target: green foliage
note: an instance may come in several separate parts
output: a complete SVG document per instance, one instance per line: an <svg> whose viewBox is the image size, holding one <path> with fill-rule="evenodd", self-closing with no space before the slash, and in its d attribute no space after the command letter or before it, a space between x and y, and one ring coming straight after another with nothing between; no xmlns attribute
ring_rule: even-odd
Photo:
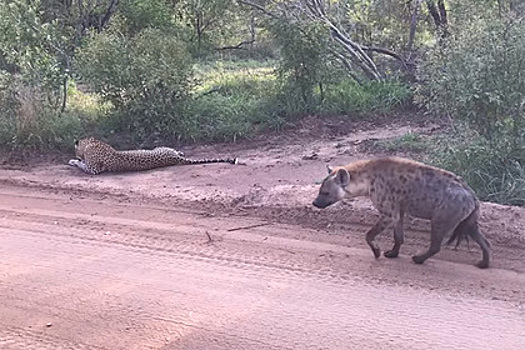
<svg viewBox="0 0 525 350"><path fill-rule="evenodd" d="M9 146L15 139L17 124L17 113L19 106L19 102L16 96L16 91L14 87L14 79L12 75L0 71L0 145L4 146Z"/></svg>
<svg viewBox="0 0 525 350"><path fill-rule="evenodd" d="M159 29L172 27L176 25L173 20L173 13L168 0L125 0L120 2L120 11L119 15L123 18L123 23L119 26L122 32L126 32L128 36L133 36L148 28L155 28Z"/></svg>
<svg viewBox="0 0 525 350"><path fill-rule="evenodd" d="M236 44L245 38L237 38L240 29L244 24L244 19L243 12L233 0L187 0L177 2L175 6L176 15L181 25L191 29L191 34L188 41L188 47L191 53L195 56L204 56L215 48L234 40Z"/></svg>
<svg viewBox="0 0 525 350"><path fill-rule="evenodd" d="M506 138L505 135L500 135L497 142L491 141L470 130L463 127L454 135L448 135L437 140L433 147L433 151L430 157L432 164L447 169L463 177L465 181L469 184L482 200L496 202L501 204L520 205L525 205L525 137L520 138L521 148L515 148L510 139Z"/></svg>
<svg viewBox="0 0 525 350"><path fill-rule="evenodd" d="M66 139L75 129L80 130L79 119L60 112L63 96L61 88L67 75L64 64L64 59L66 54L67 38L63 36L56 21L45 22L42 18L40 9L41 1L8 0L0 3L0 53L3 63L0 67L1 76L0 81L0 144L9 148L16 148L22 146L37 148L60 147L63 142L72 142Z"/></svg>
<svg viewBox="0 0 525 350"><path fill-rule="evenodd" d="M329 48L329 38L328 29L319 23L312 23L272 21L268 26L280 48L280 59L278 67L278 81L280 85L280 92L276 97L275 105L282 110L277 113L291 119L311 113L332 114L357 114L371 112L378 112L383 113L397 107L410 100L412 93L406 85L394 82L366 82L361 85L347 75L333 58Z"/></svg>
<svg viewBox="0 0 525 350"><path fill-rule="evenodd" d="M280 48L281 59L279 63L278 72L281 83L282 94L284 98L282 102L291 114L304 114L311 113L320 101L315 95L315 88L325 82L329 81L330 74L328 55L328 29L319 23L292 23L273 21L269 27L273 34L275 40Z"/></svg>
<svg viewBox="0 0 525 350"><path fill-rule="evenodd" d="M121 130L132 132L141 137L147 136L154 132L166 135L178 128L180 121L181 105L188 96L194 84L192 77L192 61L183 42L172 33L152 29L148 29L130 39L117 34L109 33L93 36L88 44L78 55L78 67L85 82L91 86L103 99L113 104L118 120L115 125Z"/></svg>
<svg viewBox="0 0 525 350"><path fill-rule="evenodd" d="M225 61L216 61L212 63L201 63L197 68L199 80L203 83L196 87L193 99L187 101L184 117L183 125L178 133L183 140L212 140L229 141L249 137L262 129L281 127L284 120L273 113L272 108L276 108L268 101L273 100L274 92L277 88L273 66L273 62L243 61L239 62Z"/></svg>
<svg viewBox="0 0 525 350"><path fill-rule="evenodd" d="M390 139L374 141L373 146L383 151L392 152L400 152L419 153L425 151L429 149L431 143L429 139L421 134L412 132L408 132L402 136Z"/></svg>
<svg viewBox="0 0 525 350"><path fill-rule="evenodd" d="M181 140L188 141L233 141L253 135L256 131L258 111L258 100L245 94L226 96L219 94L204 96L192 102L185 111L185 116L177 133Z"/></svg>
<svg viewBox="0 0 525 350"><path fill-rule="evenodd" d="M458 32L448 38L442 47L437 47L431 51L428 59L420 71L423 83L418 90L417 101L435 114L449 116L452 120L465 122L467 126L461 129L465 135L456 142L444 142L434 155L437 164L456 172L463 176L480 195L482 199L508 204L524 205L525 191L524 167L525 163L525 22L494 18L490 21L482 20L473 20Z"/></svg>
<svg viewBox="0 0 525 350"><path fill-rule="evenodd" d="M11 75L3 73L0 77L0 105L4 108L0 108L0 146L11 150L25 148L40 150L45 149L70 149L73 140L81 135L89 123L85 113L80 109L72 109L61 112L45 103L42 97L42 92L38 88L30 87L15 79Z"/></svg>
<svg viewBox="0 0 525 350"><path fill-rule="evenodd" d="M354 28L354 33L353 37L360 42L368 45L372 44L377 45L380 43L383 47L389 47L393 49L399 49L404 45L408 36L409 25L407 25L410 18L411 2L399 0L384 0L380 1L368 0L339 0L344 4L345 16L341 16L345 24Z"/></svg>
<svg viewBox="0 0 525 350"><path fill-rule="evenodd" d="M346 79L326 85L324 99L320 109L320 113L333 114L355 114L378 113L386 113L408 104L411 100L412 96L412 91L407 85L395 82L370 82L360 85L353 80L347 79Z"/></svg>
<svg viewBox="0 0 525 350"><path fill-rule="evenodd" d="M293 121L297 115L304 113L306 109L283 92L278 72L273 68L275 62L241 61L216 61L212 63L200 64L197 69L199 80L203 83L195 88L194 99L188 101L184 116L184 129L179 130L183 138L198 139L233 140L242 137L248 137L255 133L265 129L279 129L288 121ZM322 103L311 107L317 113L326 115L361 114L385 112L400 106L411 97L411 92L405 85L394 83L373 83L362 86L352 81L346 79L325 85L324 99ZM315 101L321 101L321 93L319 88L315 88L312 94Z"/></svg>
<svg viewBox="0 0 525 350"><path fill-rule="evenodd" d="M444 47L437 47L431 52L428 60L421 70L421 77L425 84L420 86L418 101L438 115L446 115L456 120L466 120L485 137L491 139L505 131L511 133L510 137L519 138L518 131L525 126L525 21L510 21L506 22L493 20L494 21L476 21L456 35L451 37Z"/></svg>
<svg viewBox="0 0 525 350"><path fill-rule="evenodd" d="M0 53L7 64L14 66L19 76L26 84L39 86L46 94L57 93L64 78L64 73L60 61L66 39L60 35L60 32L55 22L44 23L40 16L40 1L7 0L0 2ZM0 69L6 69L0 65Z"/></svg>

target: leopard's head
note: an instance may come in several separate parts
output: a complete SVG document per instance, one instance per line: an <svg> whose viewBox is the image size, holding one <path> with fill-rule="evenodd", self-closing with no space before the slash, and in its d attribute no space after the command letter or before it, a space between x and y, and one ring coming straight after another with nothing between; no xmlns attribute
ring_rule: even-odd
<svg viewBox="0 0 525 350"><path fill-rule="evenodd" d="M80 160L85 160L85 157L86 147L91 144L93 144L97 141L92 137L88 138L87 138L79 140L75 140L75 151L76 157Z"/></svg>

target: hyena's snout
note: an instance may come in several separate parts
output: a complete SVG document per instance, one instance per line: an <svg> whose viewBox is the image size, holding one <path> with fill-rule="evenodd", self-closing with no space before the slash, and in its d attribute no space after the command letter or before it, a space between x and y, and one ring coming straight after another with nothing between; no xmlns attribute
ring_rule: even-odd
<svg viewBox="0 0 525 350"><path fill-rule="evenodd" d="M321 209L325 208L331 204L332 203L330 203L326 201L321 198L318 197L312 202L313 206L314 206Z"/></svg>

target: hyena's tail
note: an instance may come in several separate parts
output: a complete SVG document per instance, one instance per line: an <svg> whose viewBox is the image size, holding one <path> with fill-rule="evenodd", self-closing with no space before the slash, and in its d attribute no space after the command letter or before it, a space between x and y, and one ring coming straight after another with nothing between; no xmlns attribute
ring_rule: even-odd
<svg viewBox="0 0 525 350"><path fill-rule="evenodd" d="M445 244L449 245L456 240L455 247L456 249L461 243L464 239L469 244L470 238L476 237L482 240L489 248L492 244L480 233L478 225L479 209L478 205L473 212L457 226L453 233L449 239Z"/></svg>

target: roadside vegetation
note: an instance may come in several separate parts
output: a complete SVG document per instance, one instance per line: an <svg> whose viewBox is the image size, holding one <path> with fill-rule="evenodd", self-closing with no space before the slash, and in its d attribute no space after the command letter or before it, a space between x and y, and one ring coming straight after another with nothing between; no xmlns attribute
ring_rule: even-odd
<svg viewBox="0 0 525 350"><path fill-rule="evenodd" d="M404 111L449 122L448 134L429 138L413 134L380 146L393 150L398 147L408 147L410 152L421 152L428 161L462 175L486 201L525 205L525 6L518 0L467 1L451 0L376 1L260 0L70 0L4 0L0 5L0 149L15 151L71 150L73 139L92 134L113 143L125 139L129 145L168 144L238 140L292 125L307 115L356 120L380 115L403 118Z"/></svg>

